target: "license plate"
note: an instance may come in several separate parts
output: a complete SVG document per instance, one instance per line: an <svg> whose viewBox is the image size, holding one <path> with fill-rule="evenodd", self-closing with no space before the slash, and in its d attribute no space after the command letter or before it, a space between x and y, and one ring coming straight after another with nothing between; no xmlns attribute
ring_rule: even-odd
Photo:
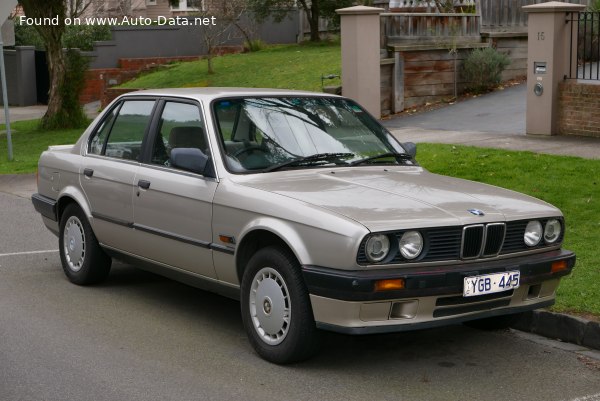
<svg viewBox="0 0 600 401"><path fill-rule="evenodd" d="M464 284L463 297L467 297L487 294L496 293L518 288L520 284L520 271L511 271L507 272L497 273L474 276L464 278Z"/></svg>

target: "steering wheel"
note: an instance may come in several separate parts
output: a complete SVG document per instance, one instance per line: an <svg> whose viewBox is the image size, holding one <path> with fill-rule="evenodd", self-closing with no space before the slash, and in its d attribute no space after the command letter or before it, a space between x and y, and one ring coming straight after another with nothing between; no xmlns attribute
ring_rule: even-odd
<svg viewBox="0 0 600 401"><path fill-rule="evenodd" d="M231 156L236 158L240 155L246 153L250 153L254 151L254 150L258 150L264 153L267 153L267 149L266 151L262 146L258 145L249 145L251 146L247 147L241 149L237 151L232 155Z"/></svg>

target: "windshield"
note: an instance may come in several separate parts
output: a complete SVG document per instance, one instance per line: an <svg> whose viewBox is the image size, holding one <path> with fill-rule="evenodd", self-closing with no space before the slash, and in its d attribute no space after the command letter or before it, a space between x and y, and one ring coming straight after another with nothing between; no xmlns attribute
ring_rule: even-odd
<svg viewBox="0 0 600 401"><path fill-rule="evenodd" d="M231 171L244 173L272 171L281 168L304 168L318 166L350 165L354 162L368 159L373 163L397 164L411 161L396 157L395 154L404 154L405 150L384 128L355 103L346 99L319 97L274 97L272 98L249 98L218 100L214 104L214 112L227 166ZM385 157L374 157L380 155Z"/></svg>

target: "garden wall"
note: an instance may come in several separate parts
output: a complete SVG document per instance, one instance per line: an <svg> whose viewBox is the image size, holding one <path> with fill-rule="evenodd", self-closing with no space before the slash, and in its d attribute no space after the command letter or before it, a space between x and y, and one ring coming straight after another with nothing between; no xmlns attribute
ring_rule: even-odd
<svg viewBox="0 0 600 401"><path fill-rule="evenodd" d="M95 42L93 51L86 54L90 57L90 69L119 68L119 60L126 58L175 57L204 55L207 51L202 39L201 26L116 26L111 28L112 34L112 40ZM269 20L260 25L254 24L255 37L272 44L296 43L298 39L300 22L298 12L290 13L289 17L279 23ZM232 38L223 45L241 45L244 41L239 33L234 27L222 37ZM251 24L244 16L241 24Z"/></svg>
<svg viewBox="0 0 600 401"><path fill-rule="evenodd" d="M460 71L462 62L473 48L480 48L490 46L486 43L473 43L459 46L456 58L456 67L458 72L455 77L454 55L446 48L433 45L403 45L389 46L393 52L394 58L387 58L382 60L381 75L381 108L383 116L429 103L444 101L454 97L454 85L456 76L458 94L464 93L465 81Z"/></svg>
<svg viewBox="0 0 600 401"><path fill-rule="evenodd" d="M597 110L600 110L600 85L579 83L575 81L567 81L559 84L559 115L558 119L559 131L560 135L574 135L596 137L600 138L600 115Z"/></svg>

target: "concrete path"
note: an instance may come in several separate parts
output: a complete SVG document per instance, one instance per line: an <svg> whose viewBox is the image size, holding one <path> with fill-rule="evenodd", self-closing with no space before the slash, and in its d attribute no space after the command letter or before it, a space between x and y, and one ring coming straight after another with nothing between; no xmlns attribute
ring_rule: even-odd
<svg viewBox="0 0 600 401"><path fill-rule="evenodd" d="M522 84L517 86L461 102L436 110L409 116L395 117L382 122L400 141L442 143L515 150L525 150L540 153L574 156L593 159L600 159L600 138L593 138L569 136L533 136L525 134L526 90L526 86Z"/></svg>
<svg viewBox="0 0 600 401"><path fill-rule="evenodd" d="M10 118L10 122L29 120L41 118L46 113L47 107L46 105L36 105L34 106L19 107L11 106L9 108ZM89 118L94 118L99 114L100 102L98 101L84 105L84 110ZM5 116L4 107L0 105L0 124L5 124Z"/></svg>

